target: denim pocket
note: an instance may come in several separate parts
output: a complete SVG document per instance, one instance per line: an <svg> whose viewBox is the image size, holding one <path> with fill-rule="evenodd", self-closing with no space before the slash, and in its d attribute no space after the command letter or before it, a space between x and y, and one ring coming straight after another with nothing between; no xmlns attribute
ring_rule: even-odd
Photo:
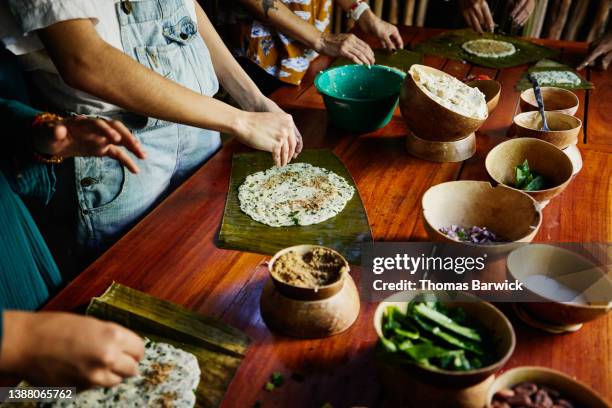
<svg viewBox="0 0 612 408"><path fill-rule="evenodd" d="M80 161L81 165L77 170L77 182L82 202L81 207L86 212L98 212L106 210L119 205L122 198L126 193L129 178L128 172L121 163L111 158L105 157L100 158L90 158Z"/></svg>

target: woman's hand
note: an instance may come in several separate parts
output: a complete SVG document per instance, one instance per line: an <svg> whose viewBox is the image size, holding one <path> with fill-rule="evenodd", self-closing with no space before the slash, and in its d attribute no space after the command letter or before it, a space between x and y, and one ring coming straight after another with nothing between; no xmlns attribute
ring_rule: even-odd
<svg viewBox="0 0 612 408"><path fill-rule="evenodd" d="M594 44L594 48L583 62L579 65L577 69L580 70L584 69L586 66L597 65L593 63L595 63L599 58L601 66L606 71L610 65L612 61L612 31L610 31Z"/></svg>
<svg viewBox="0 0 612 408"><path fill-rule="evenodd" d="M289 163L292 158L296 155L296 150L298 143L296 136L296 129L291 115L283 112L255 112L241 111L233 127L233 132L240 142L255 149L271 152L273 156L274 161L277 166L283 166Z"/></svg>
<svg viewBox="0 0 612 408"><path fill-rule="evenodd" d="M490 9L486 0L459 0L460 8L463 16L466 22L471 28L480 33L486 32L493 32L495 25Z"/></svg>
<svg viewBox="0 0 612 408"><path fill-rule="evenodd" d="M361 16L357 22L360 28L365 32L376 37L376 38L380 40L382 47L394 53L398 49L403 49L404 45L402 38L397 27L389 23L384 21L378 17L368 8Z"/></svg>
<svg viewBox="0 0 612 408"><path fill-rule="evenodd" d="M47 312L32 313L28 312L4 311L4 335L0 356L0 373L21 377L36 385L47 386L75 386L82 387L101 386L108 387L120 383L123 378L138 375L138 361L144 356L144 345L142 339L132 332L116 324L102 321L94 318L65 313Z"/></svg>
<svg viewBox="0 0 612 408"><path fill-rule="evenodd" d="M535 7L535 0L514 0L514 4L512 9L510 12L510 16L515 24L518 26L523 26L527 21L533 12Z"/></svg>
<svg viewBox="0 0 612 408"><path fill-rule="evenodd" d="M369 45L353 34L339 34L323 33L314 48L317 52L334 57L342 56L347 58L357 64L371 65L375 63L374 53Z"/></svg>
<svg viewBox="0 0 612 408"><path fill-rule="evenodd" d="M257 103L250 107L249 111L256 112L273 112L286 114L275 102L268 98L262 95L262 96ZM303 141L302 136L297 127L294 124L294 134L296 143L295 150L293 156L290 156L290 160L296 158L301 152L303 148Z"/></svg>
<svg viewBox="0 0 612 408"><path fill-rule="evenodd" d="M133 173L138 173L139 170L133 159L120 147L125 147L140 159L145 159L146 155L137 139L127 128L124 124L118 121L111 121L80 116L76 116L55 122L50 122L42 125L38 134L34 135L33 142L35 150L42 154L55 155L64 157L85 156L106 156L116 159L124 165Z"/></svg>

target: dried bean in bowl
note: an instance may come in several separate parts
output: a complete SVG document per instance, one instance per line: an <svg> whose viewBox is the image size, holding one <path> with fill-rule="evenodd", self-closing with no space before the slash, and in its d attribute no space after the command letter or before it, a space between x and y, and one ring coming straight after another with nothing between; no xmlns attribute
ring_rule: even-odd
<svg viewBox="0 0 612 408"><path fill-rule="evenodd" d="M573 402L556 389L531 382L522 382L510 388L505 388L496 392L490 407L494 408L579 408L581 407Z"/></svg>

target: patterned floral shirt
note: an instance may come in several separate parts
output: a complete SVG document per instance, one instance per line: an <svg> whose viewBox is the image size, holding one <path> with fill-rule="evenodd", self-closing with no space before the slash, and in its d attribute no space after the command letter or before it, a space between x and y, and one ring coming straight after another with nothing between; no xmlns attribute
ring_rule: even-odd
<svg viewBox="0 0 612 408"><path fill-rule="evenodd" d="M240 48L233 50L236 55L248 58L267 72L281 81L290 84L299 85L312 60L319 56L316 52L273 28L257 20L249 19L250 29L241 30ZM320 32L329 32L332 7L332 0L281 0L284 4L298 16L316 27Z"/></svg>

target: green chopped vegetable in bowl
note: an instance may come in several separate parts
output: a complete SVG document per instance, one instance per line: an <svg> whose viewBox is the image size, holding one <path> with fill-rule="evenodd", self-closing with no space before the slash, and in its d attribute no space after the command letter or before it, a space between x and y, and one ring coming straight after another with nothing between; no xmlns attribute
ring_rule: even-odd
<svg viewBox="0 0 612 408"><path fill-rule="evenodd" d="M395 295L380 304L375 313L375 326L379 339L376 356L383 365L399 368L406 375L413 375L417 378L433 383L452 383L456 385L469 385L479 383L499 370L511 355L515 345L515 336L513 328L505 315L492 305L466 293L458 293L454 300L442 293L407 291Z"/></svg>
<svg viewBox="0 0 612 408"><path fill-rule="evenodd" d="M543 190L549 188L549 184L547 180L530 169L529 164L527 159L521 164L516 166L515 171L515 180L514 187L526 191L536 191Z"/></svg>

